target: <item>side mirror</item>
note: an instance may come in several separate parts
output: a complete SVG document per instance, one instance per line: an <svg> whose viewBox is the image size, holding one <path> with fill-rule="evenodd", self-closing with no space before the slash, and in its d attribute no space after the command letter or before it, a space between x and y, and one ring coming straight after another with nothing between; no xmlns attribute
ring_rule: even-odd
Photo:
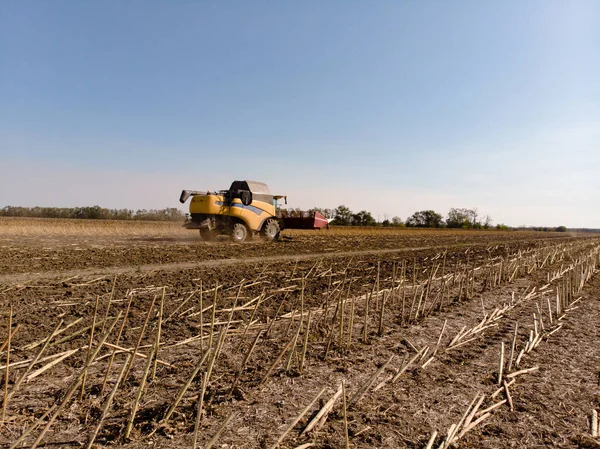
<svg viewBox="0 0 600 449"><path fill-rule="evenodd" d="M243 205L247 206L251 204L252 202L252 193L249 191L245 190L239 192L241 201Z"/></svg>

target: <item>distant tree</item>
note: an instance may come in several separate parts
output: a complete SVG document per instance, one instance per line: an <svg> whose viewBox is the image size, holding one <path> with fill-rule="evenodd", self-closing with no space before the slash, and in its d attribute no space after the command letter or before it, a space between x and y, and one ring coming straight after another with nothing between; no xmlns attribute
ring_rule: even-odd
<svg viewBox="0 0 600 449"><path fill-rule="evenodd" d="M497 224L495 227L496 230L510 230L511 228L509 226L502 224Z"/></svg>
<svg viewBox="0 0 600 449"><path fill-rule="evenodd" d="M432 210L427 210L423 211L416 212L406 220L406 227L422 227L435 228L443 226L443 217L438 213Z"/></svg>
<svg viewBox="0 0 600 449"><path fill-rule="evenodd" d="M555 231L558 232L567 232L567 228L564 226L559 226L557 227L556 227Z"/></svg>
<svg viewBox="0 0 600 449"><path fill-rule="evenodd" d="M477 208L467 209L469 208L451 208L448 213L448 217L446 220L446 226L450 228L476 228L478 229L483 228L488 229L491 224L491 217L486 216L482 223L478 218L479 216Z"/></svg>
<svg viewBox="0 0 600 449"><path fill-rule="evenodd" d="M492 225L493 222L491 217L488 215L486 215L484 221L483 225L484 229L489 229Z"/></svg>
<svg viewBox="0 0 600 449"><path fill-rule="evenodd" d="M469 228L473 227L473 222L471 221L472 213L471 209L461 208L451 208L448 213L448 217L446 220L446 226L449 228Z"/></svg>
<svg viewBox="0 0 600 449"><path fill-rule="evenodd" d="M89 219L99 219L108 218L108 209L104 209L96 205L97 206L80 207L76 207L74 213L74 218Z"/></svg>
<svg viewBox="0 0 600 449"><path fill-rule="evenodd" d="M109 209L98 206L91 206L67 208L45 207L33 207L29 208L23 207L5 206L0 211L0 216L21 217L56 218L73 219L105 219L128 220L132 219L141 220L164 221L180 221L185 218L185 214L177 208L168 208L160 210L139 210L135 212L128 209Z"/></svg>
<svg viewBox="0 0 600 449"><path fill-rule="evenodd" d="M377 224L376 220L372 216L370 212L364 210L352 215L351 222L352 226L373 226Z"/></svg>
<svg viewBox="0 0 600 449"><path fill-rule="evenodd" d="M22 217L27 216L26 213L27 213L26 209L22 207L12 206L4 206L0 212L1 217L2 216L9 217Z"/></svg>
<svg viewBox="0 0 600 449"><path fill-rule="evenodd" d="M544 227L540 226L538 227L534 227L526 228L528 227L523 227L523 230L531 230L539 232L552 232L557 230L557 228Z"/></svg>
<svg viewBox="0 0 600 449"><path fill-rule="evenodd" d="M392 226L397 227L401 227L405 226L404 222L402 221L400 217L396 216L394 216L391 220L391 222Z"/></svg>
<svg viewBox="0 0 600 449"><path fill-rule="evenodd" d="M477 208L473 208L469 210L470 214L470 220L474 227L481 227L481 224L478 219L478 210Z"/></svg>
<svg viewBox="0 0 600 449"><path fill-rule="evenodd" d="M388 219L384 219L381 224L383 228L384 227L388 227L392 226L391 221Z"/></svg>
<svg viewBox="0 0 600 449"><path fill-rule="evenodd" d="M332 224L343 226L351 225L352 221L353 213L349 208L343 205L339 205L335 210L335 215L334 220Z"/></svg>
<svg viewBox="0 0 600 449"><path fill-rule="evenodd" d="M491 216L487 215L481 221L479 218L479 214L477 208L451 208L448 213L448 217L446 220L446 226L449 228L480 229L490 229L492 222Z"/></svg>
<svg viewBox="0 0 600 449"><path fill-rule="evenodd" d="M288 208L286 209L281 209L281 211L284 216L293 217L302 217L304 213L304 211L299 208Z"/></svg>

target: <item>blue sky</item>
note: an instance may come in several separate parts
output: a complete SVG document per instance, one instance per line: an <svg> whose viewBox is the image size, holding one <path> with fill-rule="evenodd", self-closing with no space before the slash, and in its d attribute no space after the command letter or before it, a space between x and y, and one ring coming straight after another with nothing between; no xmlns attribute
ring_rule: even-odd
<svg viewBox="0 0 600 449"><path fill-rule="evenodd" d="M450 207L475 207L498 223L600 227L600 2L593 1L355 1L173 1L0 1L0 205L45 205L68 206L98 204L108 207L151 208L176 207L180 189L226 189L234 178L265 180L275 192L287 193L292 207L334 207L343 203L355 210L368 209L377 217L400 215L404 219L417 210L433 208L444 215Z"/></svg>

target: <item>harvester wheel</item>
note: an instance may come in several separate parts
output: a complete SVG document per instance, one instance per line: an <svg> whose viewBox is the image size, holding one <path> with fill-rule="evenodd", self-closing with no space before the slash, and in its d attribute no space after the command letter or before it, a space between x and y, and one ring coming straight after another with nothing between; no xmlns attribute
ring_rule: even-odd
<svg viewBox="0 0 600 449"><path fill-rule="evenodd" d="M216 230L212 230L207 228L203 228L201 229L200 230L200 235L203 241L212 241L216 239L217 235L217 234Z"/></svg>
<svg viewBox="0 0 600 449"><path fill-rule="evenodd" d="M242 223L237 222L233 226L231 232L231 237L234 242L238 243L247 240L250 234L248 228Z"/></svg>
<svg viewBox="0 0 600 449"><path fill-rule="evenodd" d="M262 229L260 233L261 237L266 240L271 241L278 239L280 232L280 227L278 221L274 219L268 219L264 224Z"/></svg>

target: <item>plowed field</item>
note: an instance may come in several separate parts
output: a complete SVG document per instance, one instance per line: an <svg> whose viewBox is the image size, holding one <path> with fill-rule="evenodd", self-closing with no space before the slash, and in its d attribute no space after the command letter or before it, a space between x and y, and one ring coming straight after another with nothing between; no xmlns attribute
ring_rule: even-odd
<svg viewBox="0 0 600 449"><path fill-rule="evenodd" d="M63 229L55 221L42 233L43 220L33 224L0 223L0 340L6 343L10 321L12 336L0 352L0 377L6 389L0 447L154 447L335 448L347 446L356 448L437 447L593 447L592 413L600 408L600 354L597 349L600 312L600 238L593 236L489 231L341 230L287 233L282 243L206 243L173 227L139 229L86 227Z"/></svg>

